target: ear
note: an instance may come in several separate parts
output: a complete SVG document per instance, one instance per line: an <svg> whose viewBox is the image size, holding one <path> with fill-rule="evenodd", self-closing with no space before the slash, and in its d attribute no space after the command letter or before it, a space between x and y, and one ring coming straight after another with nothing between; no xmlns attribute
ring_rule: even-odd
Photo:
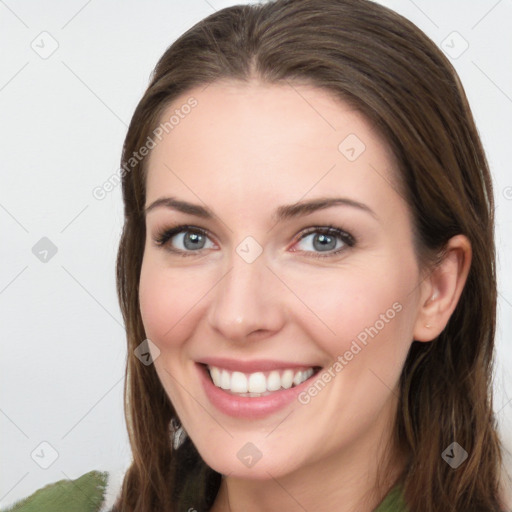
<svg viewBox="0 0 512 512"><path fill-rule="evenodd" d="M467 279L470 267L472 254L471 245L467 237L463 235L456 235L448 241L442 261L434 267L420 285L420 300L417 318L414 327L414 340L424 342L431 341L439 336L446 326L457 304Z"/></svg>

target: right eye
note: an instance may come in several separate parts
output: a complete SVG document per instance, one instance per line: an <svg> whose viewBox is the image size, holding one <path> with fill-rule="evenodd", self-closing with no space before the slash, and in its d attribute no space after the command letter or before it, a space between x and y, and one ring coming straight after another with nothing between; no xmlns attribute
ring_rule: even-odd
<svg viewBox="0 0 512 512"><path fill-rule="evenodd" d="M206 230L195 226L184 225L180 225L160 231L154 239L156 244L163 247L172 252L177 253L182 256L189 256L199 252L204 249L215 247L209 238ZM210 241L211 246L205 246L207 241Z"/></svg>

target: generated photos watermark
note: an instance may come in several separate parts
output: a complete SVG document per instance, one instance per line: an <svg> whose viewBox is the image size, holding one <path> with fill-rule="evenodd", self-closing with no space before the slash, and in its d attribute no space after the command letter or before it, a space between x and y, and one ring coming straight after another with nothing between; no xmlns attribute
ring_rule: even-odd
<svg viewBox="0 0 512 512"><path fill-rule="evenodd" d="M395 302L385 313L381 314L377 320L370 326L361 331L351 343L350 348L341 355L338 356L331 366L322 371L307 389L298 394L297 400L302 404L306 405L324 389L327 384L336 377L363 348L367 346L370 337L372 340L396 315L402 311L403 307L401 303Z"/></svg>

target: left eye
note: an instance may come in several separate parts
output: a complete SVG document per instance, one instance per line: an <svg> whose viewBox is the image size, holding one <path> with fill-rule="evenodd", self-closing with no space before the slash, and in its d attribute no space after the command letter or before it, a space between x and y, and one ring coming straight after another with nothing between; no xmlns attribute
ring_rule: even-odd
<svg viewBox="0 0 512 512"><path fill-rule="evenodd" d="M326 253L326 257L339 252L348 246L353 246L355 241L351 235L337 228L330 227L328 228L316 228L302 235L297 245L302 244L302 248L299 246L299 250L307 252ZM316 254L319 256L324 256L321 254Z"/></svg>

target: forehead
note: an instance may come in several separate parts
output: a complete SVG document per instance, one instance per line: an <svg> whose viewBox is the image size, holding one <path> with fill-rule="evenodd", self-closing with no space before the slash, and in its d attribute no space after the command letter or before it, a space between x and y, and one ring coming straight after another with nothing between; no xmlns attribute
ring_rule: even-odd
<svg viewBox="0 0 512 512"><path fill-rule="evenodd" d="M148 162L147 203L163 193L179 190L190 199L199 197L228 196L231 203L247 204L253 198L255 205L275 198L297 200L306 194L321 195L338 190L372 199L372 195L386 193L391 197L396 194L394 158L388 146L369 121L351 106L335 97L331 92L310 85L223 81L192 89L174 100L161 117L162 138L151 151Z"/></svg>

